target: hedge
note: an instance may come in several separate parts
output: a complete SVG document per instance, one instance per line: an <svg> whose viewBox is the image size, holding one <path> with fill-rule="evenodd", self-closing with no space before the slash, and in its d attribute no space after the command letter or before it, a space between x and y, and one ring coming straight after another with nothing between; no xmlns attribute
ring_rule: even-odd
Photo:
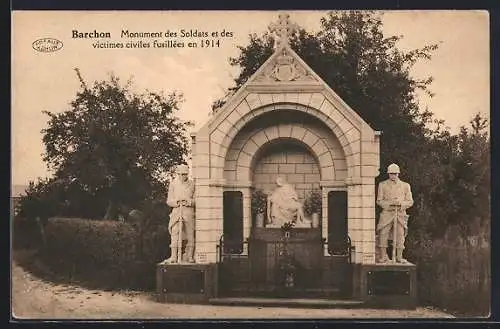
<svg viewBox="0 0 500 329"><path fill-rule="evenodd" d="M35 220L30 220L22 218L17 217L13 217L11 220L11 231L12 247L14 250L21 249L39 249L42 244L42 239L39 226Z"/></svg>
<svg viewBox="0 0 500 329"><path fill-rule="evenodd" d="M417 261L418 295L420 304L432 305L460 316L488 316L490 309L491 295L491 259L489 238L481 234L465 239L455 233L451 233L440 239L421 241L419 250L412 251L419 254L419 260Z"/></svg>
<svg viewBox="0 0 500 329"><path fill-rule="evenodd" d="M113 221L79 219L74 218L51 218L46 227L47 244L41 251L41 256L45 264L50 266L54 272L65 275L71 280L77 280L94 287L105 288L153 289L155 285L155 268L157 263L169 255L169 245L170 239L166 225L160 225L141 230L136 226L130 224Z"/></svg>

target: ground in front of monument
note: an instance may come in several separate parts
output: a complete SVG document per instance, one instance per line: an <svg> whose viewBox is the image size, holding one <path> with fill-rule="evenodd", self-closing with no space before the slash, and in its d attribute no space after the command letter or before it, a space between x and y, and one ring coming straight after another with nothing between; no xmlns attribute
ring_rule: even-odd
<svg viewBox="0 0 500 329"><path fill-rule="evenodd" d="M157 303L155 294L134 292L116 292L97 290L89 290L81 287L65 284L55 284L44 281L32 275L14 263L12 271L12 304L13 316L17 319L121 319L129 318L142 319L215 319L219 318L236 319L326 319L381 318L385 319L418 318L453 318L449 314L427 307L419 307L414 310L346 309L306 309L300 308L225 306L203 305L165 304Z"/></svg>

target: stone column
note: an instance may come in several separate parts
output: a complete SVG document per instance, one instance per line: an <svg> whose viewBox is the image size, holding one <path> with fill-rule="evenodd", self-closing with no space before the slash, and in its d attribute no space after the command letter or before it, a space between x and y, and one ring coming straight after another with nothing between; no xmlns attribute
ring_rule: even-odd
<svg viewBox="0 0 500 329"><path fill-rule="evenodd" d="M352 246L355 247L355 253L354 257L353 262L357 263L361 263L363 258L363 245L362 222L361 218L362 208L362 196L361 187L360 183L358 179L348 179L346 183L347 183L348 214L348 233L350 237Z"/></svg>

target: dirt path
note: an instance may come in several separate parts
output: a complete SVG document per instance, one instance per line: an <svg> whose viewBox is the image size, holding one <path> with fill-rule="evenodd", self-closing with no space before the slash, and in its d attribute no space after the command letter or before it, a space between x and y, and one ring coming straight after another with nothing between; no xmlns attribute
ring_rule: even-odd
<svg viewBox="0 0 500 329"><path fill-rule="evenodd" d="M13 263L12 274L12 315L18 319L128 319L132 318L149 319L213 319L217 318L246 319L252 318L257 319L300 318L305 319L332 318L448 318L453 317L440 311L427 308L419 308L413 311L382 310L362 309L351 310L341 309L296 309L267 307L263 308L195 305L163 304L156 302L153 294L123 291L117 292L90 290L75 286L49 283L39 279Z"/></svg>

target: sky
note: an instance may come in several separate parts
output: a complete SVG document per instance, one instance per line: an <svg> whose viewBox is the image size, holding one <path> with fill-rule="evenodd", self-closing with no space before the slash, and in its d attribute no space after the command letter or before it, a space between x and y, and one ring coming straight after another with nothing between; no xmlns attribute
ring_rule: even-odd
<svg viewBox="0 0 500 329"><path fill-rule="evenodd" d="M137 92L151 91L169 93L175 91L183 93L185 100L178 115L181 119L194 121L194 132L208 121L211 103L224 95L226 89L233 86L233 80L238 74L238 69L230 66L228 59L238 55L238 47L248 44L249 33L261 34L266 31L269 24L276 21L278 13L273 11L243 11L239 12L219 11L190 12L184 11L156 11L58 12L13 11L12 16L12 86L11 137L12 185L26 185L28 181L51 175L41 157L44 150L41 130L47 127L47 116L41 111L60 112L67 110L81 86L73 68L78 68L86 82L107 79L111 72L125 81L132 77ZM432 43L440 43L431 60L417 63L412 72L415 77L425 78L432 74L435 80L430 87L435 97L420 95L419 101L426 106L455 133L478 112L489 118L490 111L489 18L487 11L392 11L382 13L384 35L402 35L403 39L396 45L403 50L419 48ZM131 32L176 32L178 36L167 39L183 42L184 48L153 48L153 38L121 38L122 29ZM327 14L322 11L288 11L291 20L312 33L318 31L321 18ZM62 41L64 47L54 52L41 52L33 50L32 43L40 38L54 38ZM92 44L99 40L124 44L140 41L149 42L151 48L94 48ZM97 31L111 34L111 39L73 38L74 30L81 33ZM181 31L207 32L209 37L181 37ZM219 47L199 47L204 39L219 39ZM223 30L232 32L232 37L220 36ZM188 42L198 42L198 48L188 48ZM219 32L218 38L211 38L211 32ZM162 41L166 38L155 38Z"/></svg>

